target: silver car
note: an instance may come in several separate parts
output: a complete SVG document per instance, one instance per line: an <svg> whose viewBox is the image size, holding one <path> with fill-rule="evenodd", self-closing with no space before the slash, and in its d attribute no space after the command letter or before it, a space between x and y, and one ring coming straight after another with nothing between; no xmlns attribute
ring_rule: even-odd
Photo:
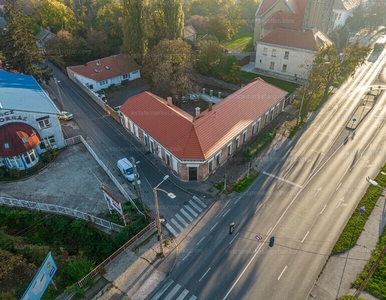
<svg viewBox="0 0 386 300"><path fill-rule="evenodd" d="M61 120L65 120L65 121L73 119L73 114L70 113L66 111L63 111L58 115L58 119Z"/></svg>

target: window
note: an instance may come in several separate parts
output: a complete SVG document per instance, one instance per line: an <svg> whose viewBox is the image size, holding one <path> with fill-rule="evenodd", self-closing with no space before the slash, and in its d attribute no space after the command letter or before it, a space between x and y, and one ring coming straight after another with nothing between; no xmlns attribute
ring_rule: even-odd
<svg viewBox="0 0 386 300"><path fill-rule="evenodd" d="M272 108L270 112L270 121L274 120L273 119L274 108Z"/></svg>
<svg viewBox="0 0 386 300"><path fill-rule="evenodd" d="M56 144L55 137L53 136L48 136L50 137L43 138L41 141L40 145L40 149L42 149L42 150L50 147L55 148L56 148Z"/></svg>
<svg viewBox="0 0 386 300"><path fill-rule="evenodd" d="M144 134L144 140L145 146L148 146L149 144L149 138L147 134Z"/></svg>
<svg viewBox="0 0 386 300"><path fill-rule="evenodd" d="M123 80L128 79L129 78L129 74L123 74L122 76Z"/></svg>
<svg viewBox="0 0 386 300"><path fill-rule="evenodd" d="M227 154L229 157L232 153L232 143L230 143L229 145L228 143L227 150Z"/></svg>
<svg viewBox="0 0 386 300"><path fill-rule="evenodd" d="M283 64L282 68L282 72L286 72L287 70L287 65L285 64Z"/></svg>
<svg viewBox="0 0 386 300"><path fill-rule="evenodd" d="M256 131L256 133L258 133L260 129L260 125L261 119L259 118L257 122Z"/></svg>
<svg viewBox="0 0 386 300"><path fill-rule="evenodd" d="M256 123L255 121L252 125L252 135L255 134L256 127Z"/></svg>
<svg viewBox="0 0 386 300"><path fill-rule="evenodd" d="M273 62L271 62L270 65L270 69L274 69L274 67L275 63Z"/></svg>
<svg viewBox="0 0 386 300"><path fill-rule="evenodd" d="M100 86L107 85L108 84L108 80L103 80L99 82Z"/></svg>
<svg viewBox="0 0 386 300"><path fill-rule="evenodd" d="M239 137L240 136L236 137L236 149L239 148Z"/></svg>
<svg viewBox="0 0 386 300"><path fill-rule="evenodd" d="M46 118L42 118L37 120L38 122L39 128L42 129L46 128L51 127L51 123L50 122L49 117L44 117Z"/></svg>
<svg viewBox="0 0 386 300"><path fill-rule="evenodd" d="M208 171L211 172L213 171L213 157L210 161L209 159L208 166Z"/></svg>
<svg viewBox="0 0 386 300"><path fill-rule="evenodd" d="M165 155L166 159L166 163L169 167L170 165L170 156L167 152Z"/></svg>
<svg viewBox="0 0 386 300"><path fill-rule="evenodd" d="M271 55L272 57L276 57L276 51L277 53L276 49L272 49L272 54Z"/></svg>
<svg viewBox="0 0 386 300"><path fill-rule="evenodd" d="M217 153L219 154L216 154L216 165L219 166L220 165L221 153Z"/></svg>
<svg viewBox="0 0 386 300"><path fill-rule="evenodd" d="M243 133L243 143L245 143L247 139L247 133L246 129Z"/></svg>
<svg viewBox="0 0 386 300"><path fill-rule="evenodd" d="M23 154L24 159L27 164L28 165L32 163L36 160L37 156L36 158L35 150L33 149L32 149L27 152Z"/></svg>
<svg viewBox="0 0 386 300"><path fill-rule="evenodd" d="M284 55L284 59L289 59L289 52L287 51L285 51Z"/></svg>
<svg viewBox="0 0 386 300"><path fill-rule="evenodd" d="M263 55L267 55L268 51L268 48L263 48Z"/></svg>
<svg viewBox="0 0 386 300"><path fill-rule="evenodd" d="M5 149L9 149L9 143L4 143L4 147Z"/></svg>
<svg viewBox="0 0 386 300"><path fill-rule="evenodd" d="M264 124L267 124L268 122L268 116L269 112L266 112L265 117Z"/></svg>
<svg viewBox="0 0 386 300"><path fill-rule="evenodd" d="M275 115L278 115L279 109L279 104L277 104L275 110Z"/></svg>

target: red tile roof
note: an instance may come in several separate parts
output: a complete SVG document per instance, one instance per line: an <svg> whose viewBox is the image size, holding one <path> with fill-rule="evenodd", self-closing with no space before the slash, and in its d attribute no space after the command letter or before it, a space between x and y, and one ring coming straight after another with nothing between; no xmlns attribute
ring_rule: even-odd
<svg viewBox="0 0 386 300"><path fill-rule="evenodd" d="M259 78L212 106L212 110L202 111L199 117L194 117L174 106L167 105L167 101L149 92L144 92L130 98L121 106L120 110L147 133L177 157L181 159L195 159L204 160L212 156L233 138L259 117L285 96L287 92L267 83Z"/></svg>
<svg viewBox="0 0 386 300"><path fill-rule="evenodd" d="M0 126L0 157L8 157L18 155L23 153L35 147L40 144L40 138L39 133L34 130L34 128L27 124L18 122L13 122ZM7 149L5 145L7 143L8 147ZM21 140L25 137L25 141Z"/></svg>
<svg viewBox="0 0 386 300"><path fill-rule="evenodd" d="M83 65L69 67L67 68L78 74L96 81L98 82L104 80L115 77L120 75L129 73L140 69L139 65L135 62L133 58L126 54L120 54L88 62L87 64ZM96 68L97 72L94 71Z"/></svg>
<svg viewBox="0 0 386 300"><path fill-rule="evenodd" d="M279 28L275 29L258 41L260 44L260 42L278 45L296 48L317 51L318 46L324 44L331 45L332 41L324 34L316 28L309 30L300 31L287 29Z"/></svg>
<svg viewBox="0 0 386 300"><path fill-rule="evenodd" d="M263 26L270 28L285 28L290 29L301 30L302 28L302 15L297 13L285 12L280 11L275 13L263 22Z"/></svg>

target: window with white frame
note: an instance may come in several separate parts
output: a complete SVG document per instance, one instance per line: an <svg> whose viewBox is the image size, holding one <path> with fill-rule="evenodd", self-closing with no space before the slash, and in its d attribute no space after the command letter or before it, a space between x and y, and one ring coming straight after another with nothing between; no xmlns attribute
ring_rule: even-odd
<svg viewBox="0 0 386 300"><path fill-rule="evenodd" d="M216 166L219 166L220 165L221 157L221 153L217 153L219 154L216 154Z"/></svg>
<svg viewBox="0 0 386 300"><path fill-rule="evenodd" d="M170 154L166 152L165 155L166 159L166 163L169 167L170 165Z"/></svg>
<svg viewBox="0 0 386 300"><path fill-rule="evenodd" d="M275 63L276 62L271 62L270 65L270 69L274 69Z"/></svg>
<svg viewBox="0 0 386 300"><path fill-rule="evenodd" d="M247 131L246 129L243 133L243 143L245 143L247 139Z"/></svg>
<svg viewBox="0 0 386 300"><path fill-rule="evenodd" d="M289 59L289 52L287 51L285 51L284 55L284 59Z"/></svg>
<svg viewBox="0 0 386 300"><path fill-rule="evenodd" d="M271 57L272 55L272 57L276 57L277 50L276 49L272 49Z"/></svg>
<svg viewBox="0 0 386 300"><path fill-rule="evenodd" d="M209 173L213 171L213 158L209 160L208 165L208 171Z"/></svg>
<svg viewBox="0 0 386 300"><path fill-rule="evenodd" d="M278 115L279 111L279 104L277 104L275 108L275 115Z"/></svg>
<svg viewBox="0 0 386 300"><path fill-rule="evenodd" d="M274 120L273 119L274 112L274 108L272 108L270 112L270 121Z"/></svg>
<svg viewBox="0 0 386 300"><path fill-rule="evenodd" d="M144 140L145 146L148 146L149 144L149 138L147 134L145 132L144 136Z"/></svg>
<svg viewBox="0 0 386 300"><path fill-rule="evenodd" d="M252 123L252 135L255 134L256 128L256 122Z"/></svg>
<svg viewBox="0 0 386 300"><path fill-rule="evenodd" d="M235 145L236 149L239 148L239 136L237 136L236 139L236 144Z"/></svg>
<svg viewBox="0 0 386 300"><path fill-rule="evenodd" d="M35 151L35 149L32 149L23 154L24 159L27 164L28 165L34 162L37 158Z"/></svg>
<svg viewBox="0 0 386 300"><path fill-rule="evenodd" d="M108 80L103 80L98 83L100 84L98 85L103 86L108 84Z"/></svg>
<svg viewBox="0 0 386 300"><path fill-rule="evenodd" d="M263 50L263 55L267 55L268 52L268 48L264 47Z"/></svg>
<svg viewBox="0 0 386 300"><path fill-rule="evenodd" d="M129 74L127 73L128 74L123 74L122 76L123 80L128 79L129 79Z"/></svg>
<svg viewBox="0 0 386 300"><path fill-rule="evenodd" d="M227 154L229 157L232 153L232 143L231 143L227 145Z"/></svg>
<svg viewBox="0 0 386 300"><path fill-rule="evenodd" d="M261 118L259 118L257 122L256 131L256 133L258 133L260 129Z"/></svg>
<svg viewBox="0 0 386 300"><path fill-rule="evenodd" d="M44 129L52 126L51 125L51 124L48 116L43 118L37 119L38 123L40 129Z"/></svg>
<svg viewBox="0 0 386 300"><path fill-rule="evenodd" d="M42 139L40 145L40 149L54 148L58 147L56 145L55 137L54 136L50 136Z"/></svg>
<svg viewBox="0 0 386 300"><path fill-rule="evenodd" d="M283 64L282 68L282 72L287 72L287 65L285 64Z"/></svg>

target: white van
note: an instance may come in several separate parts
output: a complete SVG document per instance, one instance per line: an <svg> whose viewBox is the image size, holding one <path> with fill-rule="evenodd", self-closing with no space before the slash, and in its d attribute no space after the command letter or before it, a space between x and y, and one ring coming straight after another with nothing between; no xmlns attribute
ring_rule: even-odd
<svg viewBox="0 0 386 300"><path fill-rule="evenodd" d="M118 160L117 165L117 166L121 173L128 181L133 182L135 178L133 170L133 167L129 160L126 158L125 158Z"/></svg>

